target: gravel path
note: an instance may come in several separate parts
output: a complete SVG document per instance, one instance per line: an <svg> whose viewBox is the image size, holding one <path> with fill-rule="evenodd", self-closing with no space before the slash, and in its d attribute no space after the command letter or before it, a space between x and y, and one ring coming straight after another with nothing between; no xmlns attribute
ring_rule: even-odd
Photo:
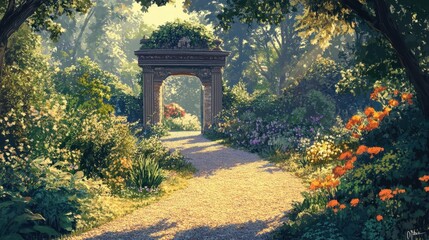
<svg viewBox="0 0 429 240"><path fill-rule="evenodd" d="M292 201L302 199L300 193L304 188L300 180L289 173L282 171L266 161L260 159L257 155L229 148L204 138L197 132L174 132L169 136L163 139L164 145L172 149L179 149L186 155L199 171L194 178L190 179L187 188L176 192L151 205L137 210L131 214L113 221L74 238L75 239L247 239L268 239L270 231L281 225L284 220L284 215L291 207Z"/></svg>

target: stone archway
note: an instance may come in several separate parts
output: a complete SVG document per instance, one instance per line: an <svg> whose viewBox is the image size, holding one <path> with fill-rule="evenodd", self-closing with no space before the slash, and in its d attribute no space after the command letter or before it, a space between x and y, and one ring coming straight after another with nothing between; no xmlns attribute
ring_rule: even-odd
<svg viewBox="0 0 429 240"><path fill-rule="evenodd" d="M138 57L138 63L142 70L143 106L143 124L149 123L154 124L160 122L163 116L162 83L167 77L175 75L191 75L199 78L203 87L203 97L202 101L203 107L203 120L202 118L203 131L215 122L215 117L222 109L222 70L225 65L226 59L230 52L222 51L218 45L214 50L204 49L193 49L189 48L167 49L144 49L134 52Z"/></svg>

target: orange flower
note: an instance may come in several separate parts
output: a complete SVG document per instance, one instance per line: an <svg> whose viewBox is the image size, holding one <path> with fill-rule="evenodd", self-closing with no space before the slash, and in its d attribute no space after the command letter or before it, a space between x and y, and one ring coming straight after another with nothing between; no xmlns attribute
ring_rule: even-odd
<svg viewBox="0 0 429 240"><path fill-rule="evenodd" d="M384 148L380 147L369 147L367 151L369 154L374 155L375 155L381 152L382 151L384 151Z"/></svg>
<svg viewBox="0 0 429 240"><path fill-rule="evenodd" d="M387 89L386 87L376 87L373 92L373 93L370 94L370 99L375 100L379 99L378 98L377 94L378 95L381 92Z"/></svg>
<svg viewBox="0 0 429 240"><path fill-rule="evenodd" d="M310 190L317 190L317 189L322 187L322 185L320 181L318 180L313 180L310 185Z"/></svg>
<svg viewBox="0 0 429 240"><path fill-rule="evenodd" d="M336 166L333 170L333 173L336 178L343 176L346 172L346 169L340 166Z"/></svg>
<svg viewBox="0 0 429 240"><path fill-rule="evenodd" d="M344 170L350 170L354 168L353 162L355 162L353 160L349 160L349 162L348 160L344 166ZM354 158L356 158L355 156Z"/></svg>
<svg viewBox="0 0 429 240"><path fill-rule="evenodd" d="M383 112L385 115L389 115L389 114L391 110L391 108L387 107L386 106L383 110Z"/></svg>
<svg viewBox="0 0 429 240"><path fill-rule="evenodd" d="M395 196L392 194L392 190L390 189L382 189L379 193L379 198L383 201L393 198Z"/></svg>
<svg viewBox="0 0 429 240"><path fill-rule="evenodd" d="M396 97L399 93L399 90L394 90L394 94Z"/></svg>
<svg viewBox="0 0 429 240"><path fill-rule="evenodd" d="M364 145L360 145L357 150L356 153L358 155L360 155L366 152L367 152L368 148L368 147Z"/></svg>
<svg viewBox="0 0 429 240"><path fill-rule="evenodd" d="M346 129L349 129L350 130L353 126L361 123L362 121L362 117L358 115L353 115L355 116L352 116L346 125Z"/></svg>
<svg viewBox="0 0 429 240"><path fill-rule="evenodd" d="M355 138L359 138L362 136L356 133L352 133L352 137Z"/></svg>
<svg viewBox="0 0 429 240"><path fill-rule="evenodd" d="M369 123L366 127L365 130L370 131L379 127L379 122L372 119L368 119Z"/></svg>
<svg viewBox="0 0 429 240"><path fill-rule="evenodd" d="M346 207L346 205L344 204L342 204L338 207L341 209L345 209Z"/></svg>
<svg viewBox="0 0 429 240"><path fill-rule="evenodd" d="M379 215L376 216L376 220L378 221L382 221L383 220L383 216L379 214Z"/></svg>
<svg viewBox="0 0 429 240"><path fill-rule="evenodd" d="M357 123L362 121L362 117L358 115L354 115L354 117L353 115L351 119L352 121Z"/></svg>
<svg viewBox="0 0 429 240"><path fill-rule="evenodd" d="M425 187L424 186L424 190L427 192L429 192L429 186Z"/></svg>
<svg viewBox="0 0 429 240"><path fill-rule="evenodd" d="M405 101L406 101L410 104L414 103L412 101L413 94L409 93L403 93L401 96L402 100Z"/></svg>
<svg viewBox="0 0 429 240"><path fill-rule="evenodd" d="M339 184L341 182L337 179L333 180L331 180L327 182L327 187L330 188L336 188Z"/></svg>
<svg viewBox="0 0 429 240"><path fill-rule="evenodd" d="M393 195L402 194L400 193L405 193L406 192L405 189L399 189L397 188L393 191Z"/></svg>
<svg viewBox="0 0 429 240"><path fill-rule="evenodd" d="M357 198L355 198L351 200L350 203L352 207L354 207L358 205L359 201L359 199Z"/></svg>
<svg viewBox="0 0 429 240"><path fill-rule="evenodd" d="M390 99L388 103L389 105L393 107L397 107L399 104L399 102L398 101L394 99Z"/></svg>
<svg viewBox="0 0 429 240"><path fill-rule="evenodd" d="M358 130L361 131L365 130L366 126L363 124L362 124L358 126Z"/></svg>
<svg viewBox="0 0 429 240"><path fill-rule="evenodd" d="M374 119L377 119L378 121L382 121L386 115L383 111L378 111L373 114Z"/></svg>
<svg viewBox="0 0 429 240"><path fill-rule="evenodd" d="M370 117L375 111L375 109L371 107L367 107L364 112L367 117Z"/></svg>
<svg viewBox="0 0 429 240"><path fill-rule="evenodd" d="M336 180L331 181L331 187L333 187L334 188L338 186L340 182L338 179L334 179Z"/></svg>
<svg viewBox="0 0 429 240"><path fill-rule="evenodd" d="M425 175L419 178L419 180L423 182L428 182L429 180L429 175Z"/></svg>
<svg viewBox="0 0 429 240"><path fill-rule="evenodd" d="M352 157L353 156L352 152L348 151L345 151L347 152L343 152L339 157L339 160L346 160Z"/></svg>
<svg viewBox="0 0 429 240"><path fill-rule="evenodd" d="M335 200L331 200L327 203L327 207L333 208L341 204L336 200L334 199Z"/></svg>
<svg viewBox="0 0 429 240"><path fill-rule="evenodd" d="M409 93L403 93L401 96L402 100L404 101L411 100L409 99L413 98L413 94Z"/></svg>

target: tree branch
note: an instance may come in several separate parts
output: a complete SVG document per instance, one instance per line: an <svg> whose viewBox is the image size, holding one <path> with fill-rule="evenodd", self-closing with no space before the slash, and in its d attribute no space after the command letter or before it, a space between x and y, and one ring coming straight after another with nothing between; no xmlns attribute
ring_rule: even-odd
<svg viewBox="0 0 429 240"><path fill-rule="evenodd" d="M7 13L13 12L16 6L16 4L15 0L9 0L5 16Z"/></svg>
<svg viewBox="0 0 429 240"><path fill-rule="evenodd" d="M376 24L376 18L369 13L365 8L364 5L357 0L341 0L341 1L343 4L344 5L354 12L365 21L371 24L372 25Z"/></svg>
<svg viewBox="0 0 429 240"><path fill-rule="evenodd" d="M19 28L25 21L27 19L32 15L33 15L43 2L43 0L30 0L21 5L17 8L7 14L6 13L0 21L0 42L5 43L12 34L19 29ZM9 1L8 9L13 9L15 6L15 0Z"/></svg>

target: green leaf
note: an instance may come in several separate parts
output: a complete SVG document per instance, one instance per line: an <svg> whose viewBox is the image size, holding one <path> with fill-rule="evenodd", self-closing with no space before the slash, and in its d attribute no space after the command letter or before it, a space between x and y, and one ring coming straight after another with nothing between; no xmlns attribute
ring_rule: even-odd
<svg viewBox="0 0 429 240"><path fill-rule="evenodd" d="M42 226L39 225L32 227L37 231L41 233L48 234L46 235L53 236L59 236L59 233L52 228L47 226Z"/></svg>
<svg viewBox="0 0 429 240"><path fill-rule="evenodd" d="M8 235L4 237L1 238L4 240L24 240L24 238L20 235L16 233L14 233L9 235Z"/></svg>

